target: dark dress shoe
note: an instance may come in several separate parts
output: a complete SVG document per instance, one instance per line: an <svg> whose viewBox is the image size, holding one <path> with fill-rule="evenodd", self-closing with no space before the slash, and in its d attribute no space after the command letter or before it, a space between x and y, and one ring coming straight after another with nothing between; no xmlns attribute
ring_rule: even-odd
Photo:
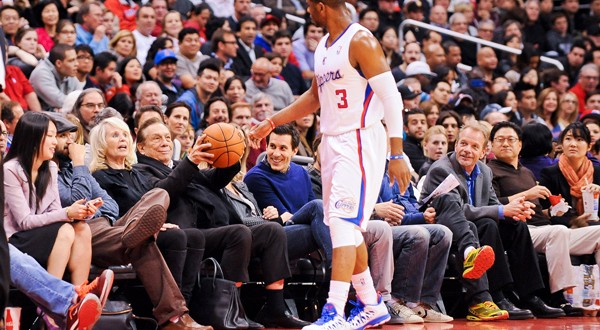
<svg viewBox="0 0 600 330"><path fill-rule="evenodd" d="M573 306L569 303L564 303L566 304L561 304L560 308L563 310L566 315L566 316L573 317L578 317L583 316L584 312L583 308L575 307Z"/></svg>
<svg viewBox="0 0 600 330"><path fill-rule="evenodd" d="M534 318L533 314L530 310L526 309L521 309L515 306L511 301L506 298L504 298L496 302L496 304L499 308L508 312L509 316L508 320L521 320Z"/></svg>
<svg viewBox="0 0 600 330"><path fill-rule="evenodd" d="M564 313L562 309L558 308L551 307L545 304L540 298L536 296L532 296L532 297L523 302L526 307L530 309L537 318L556 318L565 316L565 311Z"/></svg>
<svg viewBox="0 0 600 330"><path fill-rule="evenodd" d="M257 322L253 321L248 318L246 318L246 320L248 324L249 325L247 329L250 330L257 330L264 329L265 327L265 326Z"/></svg>
<svg viewBox="0 0 600 330"><path fill-rule="evenodd" d="M312 324L290 315L285 314L281 315L267 315L263 309L256 317L256 321L268 328L279 328L300 329L306 326Z"/></svg>

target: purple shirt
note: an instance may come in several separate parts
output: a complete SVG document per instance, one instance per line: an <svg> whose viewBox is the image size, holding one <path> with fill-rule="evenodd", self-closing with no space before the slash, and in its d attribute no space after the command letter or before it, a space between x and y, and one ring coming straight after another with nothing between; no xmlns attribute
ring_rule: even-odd
<svg viewBox="0 0 600 330"><path fill-rule="evenodd" d="M59 222L65 222L69 221L66 211L66 208L62 208L59 196L57 181L58 166L50 160L50 168L51 178L45 194L39 204L39 209L35 211L36 196L34 192L33 197L32 206L29 205L29 187L27 178L24 170L16 159L11 159L4 164L4 176L5 206L4 223L7 237L12 236L16 232L28 230Z"/></svg>

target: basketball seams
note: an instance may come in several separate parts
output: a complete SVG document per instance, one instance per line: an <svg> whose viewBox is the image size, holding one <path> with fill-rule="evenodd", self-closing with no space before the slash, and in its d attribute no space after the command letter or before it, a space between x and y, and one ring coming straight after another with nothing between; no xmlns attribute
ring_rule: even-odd
<svg viewBox="0 0 600 330"><path fill-rule="evenodd" d="M213 165L220 168L229 167L239 160L243 155L245 149L245 145L243 135L239 133L237 128L232 125L225 123L217 123L208 127L205 131L206 137L203 143L210 142L213 146L206 151L214 154ZM227 134L229 130L232 134Z"/></svg>

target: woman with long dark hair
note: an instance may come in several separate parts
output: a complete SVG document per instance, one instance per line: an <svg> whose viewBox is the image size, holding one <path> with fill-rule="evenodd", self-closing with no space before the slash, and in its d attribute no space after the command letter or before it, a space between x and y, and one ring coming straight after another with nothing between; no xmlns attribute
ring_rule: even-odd
<svg viewBox="0 0 600 330"><path fill-rule="evenodd" d="M61 279L66 269L70 272L72 284L82 285L88 278L91 261L91 234L88 224L84 220L94 214L99 206L80 200L65 208L61 206L58 189L57 179L58 167L52 160L57 144L57 127L53 120L45 114L36 112L28 112L21 117L16 127L12 143L4 165L5 215L4 222L9 242L22 251L30 255L53 275Z"/></svg>

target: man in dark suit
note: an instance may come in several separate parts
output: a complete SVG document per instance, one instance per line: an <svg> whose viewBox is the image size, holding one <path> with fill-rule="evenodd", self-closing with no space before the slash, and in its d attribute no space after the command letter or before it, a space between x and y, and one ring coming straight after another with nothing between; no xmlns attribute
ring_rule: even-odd
<svg viewBox="0 0 600 330"><path fill-rule="evenodd" d="M238 46L237 55L234 59L232 69L236 74L244 79L250 78L251 73L251 66L257 58L264 56L264 53L261 47L257 47L254 43L257 33L258 22L249 16L244 16L239 20L236 34L238 38Z"/></svg>
<svg viewBox="0 0 600 330"><path fill-rule="evenodd" d="M438 222L449 226L454 232L456 227L455 223L464 219L474 224L480 242L492 247L497 257L494 264L487 272L487 276L475 281L463 281L472 304L482 300L490 302L492 298L500 308L507 311L511 319L533 318L531 311L517 308L511 301L504 296L503 289L512 294L513 287L520 297L529 299L523 302L540 312L540 317L553 317L557 311L547 306L534 295L535 291L544 287L537 259L525 220L531 217L533 204L518 197L504 206L499 203L492 184L493 175L489 167L479 160L483 157L488 135L485 128L477 123L462 127L456 142L455 152L434 163L429 170L421 196L427 196L450 174L454 175L460 184L449 193L435 199L433 205L439 215ZM472 319L473 304L467 317ZM465 233L455 233L455 238L463 236ZM505 257L505 250L508 256L509 265ZM465 226L462 231L468 230Z"/></svg>

